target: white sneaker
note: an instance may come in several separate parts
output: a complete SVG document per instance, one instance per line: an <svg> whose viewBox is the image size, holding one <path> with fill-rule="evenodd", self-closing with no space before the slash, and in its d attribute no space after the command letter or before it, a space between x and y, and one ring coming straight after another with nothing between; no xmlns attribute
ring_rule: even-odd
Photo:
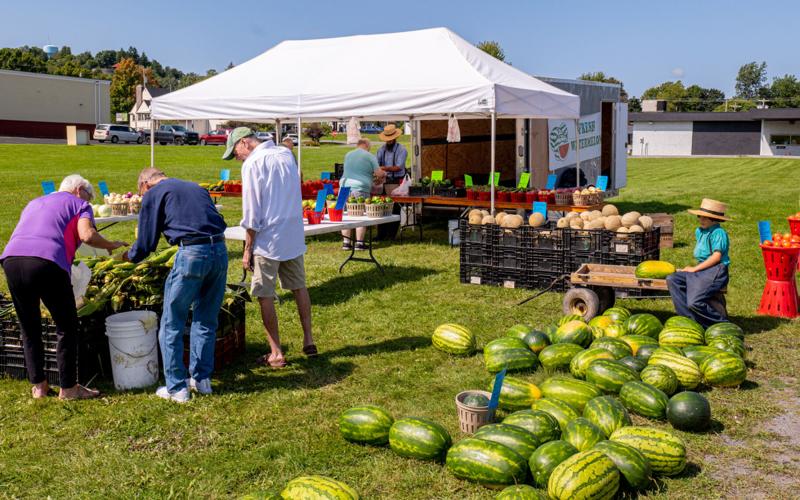
<svg viewBox="0 0 800 500"><path fill-rule="evenodd" d="M210 379L206 379L198 381L192 378L190 378L187 385L190 389L195 391L202 395L209 395L213 392L211 384Z"/></svg>
<svg viewBox="0 0 800 500"><path fill-rule="evenodd" d="M160 398L173 401L179 403L185 403L189 402L191 397L188 388L181 389L180 391L170 393L166 386L162 386L157 389L156 394Z"/></svg>

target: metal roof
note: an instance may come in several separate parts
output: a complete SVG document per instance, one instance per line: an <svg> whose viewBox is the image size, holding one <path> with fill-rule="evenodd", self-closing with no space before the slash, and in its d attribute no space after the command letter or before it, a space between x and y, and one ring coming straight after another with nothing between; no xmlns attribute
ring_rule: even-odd
<svg viewBox="0 0 800 500"><path fill-rule="evenodd" d="M721 122L730 121L750 121L773 120L800 120L800 108L771 108L767 109L756 109L748 111L736 112L633 112L629 114L629 121L634 122L684 122L707 121Z"/></svg>

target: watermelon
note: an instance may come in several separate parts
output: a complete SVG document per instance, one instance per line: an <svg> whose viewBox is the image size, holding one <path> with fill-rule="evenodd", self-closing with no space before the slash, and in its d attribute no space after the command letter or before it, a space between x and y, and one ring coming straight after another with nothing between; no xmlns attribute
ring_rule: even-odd
<svg viewBox="0 0 800 500"><path fill-rule="evenodd" d="M674 265L668 262L657 260L646 260L637 265L633 274L638 278L649 279L664 279L671 274L675 273L676 269Z"/></svg>
<svg viewBox="0 0 800 500"><path fill-rule="evenodd" d="M583 351L583 348L576 344L567 343L563 344L554 344L546 347L539 353L538 358L543 367L550 370L565 369L569 368L572 358L579 353Z"/></svg>
<svg viewBox="0 0 800 500"><path fill-rule="evenodd" d="M559 439L561 435L561 430L558 421L550 414L546 412L538 410L522 410L511 413L503 421L503 423L520 427L525 429L534 435L540 444L550 441Z"/></svg>
<svg viewBox="0 0 800 500"><path fill-rule="evenodd" d="M568 422L578 417L580 415L572 406L565 402L558 399L542 398L533 402L531 406L533 410L538 410L546 412L556 419L562 432L566 426Z"/></svg>
<svg viewBox="0 0 800 500"><path fill-rule="evenodd" d="M504 445L518 453L524 457L529 457L539 445L538 439L532 433L521 427L504 423L483 425L473 435L474 438L482 439L495 442Z"/></svg>
<svg viewBox="0 0 800 500"><path fill-rule="evenodd" d="M669 399L667 395L662 391L651 385L640 381L633 381L625 384L621 389L619 395L621 402L629 411L645 417L656 419L664 419Z"/></svg>
<svg viewBox="0 0 800 500"><path fill-rule="evenodd" d="M708 356L702 363L700 367L704 379L707 384L715 387L733 387L738 386L746 380L747 372L747 368L744 362L740 357L728 352L721 352Z"/></svg>
<svg viewBox="0 0 800 500"><path fill-rule="evenodd" d="M705 332L705 336L706 342L713 338L723 335L731 335L738 338L744 342L744 333L741 327L731 322L724 322L722 323L717 323L708 327Z"/></svg>
<svg viewBox="0 0 800 500"><path fill-rule="evenodd" d="M592 335L593 340L607 336L606 335L606 333L604 329L600 327L590 325L589 328L591 329Z"/></svg>
<svg viewBox="0 0 800 500"><path fill-rule="evenodd" d="M529 408L533 402L541 397L541 391L536 385L518 378L506 376L503 381L499 398L499 407L508 410L517 410ZM489 383L488 391L493 393L495 379L493 377Z"/></svg>
<svg viewBox="0 0 800 500"><path fill-rule="evenodd" d="M601 348L589 348L575 355L570 362L570 371L574 377L584 379L587 367L594 361L600 359L612 360L615 359L613 354L608 350Z"/></svg>
<svg viewBox="0 0 800 500"><path fill-rule="evenodd" d="M535 330L535 331L528 335L526 343L533 352L538 354L542 350L550 344L550 337L543 332Z"/></svg>
<svg viewBox="0 0 800 500"><path fill-rule="evenodd" d="M524 350L528 349L527 344L519 338L509 337L501 337L486 344L483 349L484 355L488 353L491 354L500 353L508 350L519 349Z"/></svg>
<svg viewBox="0 0 800 500"><path fill-rule="evenodd" d="M556 467L568 458L578 453L576 448L564 440L555 440L542 445L529 457L529 467L535 484L540 487L546 487L551 474Z"/></svg>
<svg viewBox="0 0 800 500"><path fill-rule="evenodd" d="M578 320L574 320L560 325L553 338L551 339L554 344L563 343L571 343L580 345L584 347L588 346L591 342L593 338L592 330L585 322Z"/></svg>
<svg viewBox="0 0 800 500"><path fill-rule="evenodd" d="M615 398L611 396L600 396L589 401L585 407L583 413L583 417L597 426L603 433L607 437L617 429L626 426L631 425L631 419L625 407Z"/></svg>
<svg viewBox="0 0 800 500"><path fill-rule="evenodd" d="M601 337L620 338L626 334L626 329L623 323L615 323L608 326L603 329L603 336Z"/></svg>
<svg viewBox="0 0 800 500"><path fill-rule="evenodd" d="M449 434L445 428L439 424L428 419L413 417L405 417L395 421L390 430L389 437L389 443L392 450L400 456L425 460L435 459L443 455L452 442Z"/></svg>
<svg viewBox="0 0 800 500"><path fill-rule="evenodd" d="M548 493L550 497L557 500L588 499L613 499L619 489L620 479L620 474L613 462L600 450L587 450L569 457L554 469L548 481Z"/></svg>
<svg viewBox="0 0 800 500"><path fill-rule="evenodd" d="M339 426L340 432L345 439L352 442L380 445L388 443L390 429L394 421L393 417L384 408L373 405L364 405L351 408L342 413L339 419Z"/></svg>
<svg viewBox="0 0 800 500"><path fill-rule="evenodd" d="M597 316L593 318L588 323L590 327L597 327L603 329L615 323L612 318L608 316Z"/></svg>
<svg viewBox="0 0 800 500"><path fill-rule="evenodd" d="M672 346L661 346L656 349L653 350L653 353L658 352L666 352L683 356L683 349L678 347ZM649 357L648 360L649 362Z"/></svg>
<svg viewBox="0 0 800 500"><path fill-rule="evenodd" d="M637 357L633 356L627 356L616 361L621 364L639 373L647 364L641 359Z"/></svg>
<svg viewBox="0 0 800 500"><path fill-rule="evenodd" d="M548 500L547 496L544 492L529 485L523 485L518 485L510 486L502 490L495 498L495 500Z"/></svg>
<svg viewBox="0 0 800 500"><path fill-rule="evenodd" d="M640 314L634 314L627 319L624 324L626 330L626 334L631 335L642 335L657 338L663 327L661 321L654 315L647 313L642 313Z"/></svg>
<svg viewBox="0 0 800 500"><path fill-rule="evenodd" d="M491 441L474 438L465 438L451 447L447 453L446 462L446 467L449 472L458 478L478 483L490 487L500 487L523 482L527 475L527 464L525 458L504 445Z"/></svg>
<svg viewBox="0 0 800 500"><path fill-rule="evenodd" d="M631 312L627 308L621 307L613 307L606 310L603 315L611 318L614 323L622 324L631 316Z"/></svg>
<svg viewBox="0 0 800 500"><path fill-rule="evenodd" d="M516 371L531 370L535 369L538 363L537 356L529 349L527 345L517 339L503 338L491 342L487 344L487 348L493 343L508 340L517 340L523 347L499 349L494 345L492 349L484 349L484 360L486 369L491 373L496 373L504 369L511 371Z"/></svg>
<svg viewBox="0 0 800 500"><path fill-rule="evenodd" d="M692 389L698 386L703 376L696 363L684 356L664 351L660 349L652 354L647 365L662 365L672 369L678 379L680 386L687 389Z"/></svg>
<svg viewBox="0 0 800 500"><path fill-rule="evenodd" d="M596 444L593 449L601 451L612 461L620 472L626 483L634 490L645 489L649 486L652 480L652 471L649 462L640 451L626 444L619 442L606 440Z"/></svg>
<svg viewBox="0 0 800 500"><path fill-rule="evenodd" d="M641 345L638 349L635 357L645 362L647 362L654 351L660 347L656 344L650 344L646 345Z"/></svg>
<svg viewBox="0 0 800 500"><path fill-rule="evenodd" d="M579 314L569 314L561 317L557 322L557 326L560 327L570 322L574 321L578 321L583 322L583 316Z"/></svg>
<svg viewBox="0 0 800 500"><path fill-rule="evenodd" d="M628 445L640 451L649 462L652 470L656 474L668 476L679 475L686 467L686 445L680 437L668 431L651 427L629 426L617 430L608 439Z"/></svg>
<svg viewBox="0 0 800 500"><path fill-rule="evenodd" d="M705 343L704 332L690 328L670 326L663 329L658 336L659 345L663 347L672 347L681 348L694 345L702 345Z"/></svg>
<svg viewBox="0 0 800 500"><path fill-rule="evenodd" d="M715 354L719 352L724 352L719 349L714 347L704 346L690 346L682 349L684 356L690 359L695 362L699 366L709 355Z"/></svg>
<svg viewBox="0 0 800 500"><path fill-rule="evenodd" d="M724 335L711 338L708 342L708 346L732 353L744 359L746 353L744 342L735 336L729 335Z"/></svg>
<svg viewBox="0 0 800 500"><path fill-rule="evenodd" d="M344 483L327 477L315 475L309 476L301 476L291 480L281 492L281 498L285 500L321 500L325 499L348 500L355 500L359 499L358 493L351 487Z"/></svg>
<svg viewBox="0 0 800 500"><path fill-rule="evenodd" d="M590 346L590 348L602 348L608 350L613 354L615 359L619 359L623 357L632 355L632 351L629 345L620 339L611 337L603 337L595 340Z"/></svg>
<svg viewBox="0 0 800 500"><path fill-rule="evenodd" d="M435 348L444 352L455 355L471 355L476 349L477 342L474 334L464 327L456 324L442 324L436 328L432 336L432 343Z"/></svg>
<svg viewBox="0 0 800 500"><path fill-rule="evenodd" d="M597 443L605 439L605 435L601 429L586 418L578 417L568 423L562 435L562 439L568 442L580 451L584 451L590 449Z"/></svg>
<svg viewBox="0 0 800 500"><path fill-rule="evenodd" d="M684 328L692 329L704 334L704 328L700 324L693 320L687 317L681 316L673 316L668 318L664 325L665 328L669 327Z"/></svg>
<svg viewBox="0 0 800 500"><path fill-rule="evenodd" d="M710 404L704 396L698 393L690 391L685 391L677 394L670 398L666 411L667 419L674 428L686 431L701 431L707 429L711 422L711 409Z"/></svg>
<svg viewBox="0 0 800 500"><path fill-rule="evenodd" d="M521 340L525 341L526 337L531 334L534 330L531 326L524 324L516 324L506 330L505 335L506 337L517 338Z"/></svg>
<svg viewBox="0 0 800 500"><path fill-rule="evenodd" d="M463 398L463 404L469 407L476 408L483 408L488 407L490 402L489 398L482 394L475 393L469 394Z"/></svg>
<svg viewBox="0 0 800 500"><path fill-rule="evenodd" d="M628 344L631 349L634 356L636 355L640 347L644 345L649 345L658 346L658 341L649 336L639 335L624 335L619 339Z"/></svg>
<svg viewBox="0 0 800 500"><path fill-rule="evenodd" d="M639 380L639 374L633 369L628 366L617 361L604 359L598 359L589 365L586 371L586 380L599 388L606 393L618 393L621 387L627 382Z"/></svg>
<svg viewBox="0 0 800 500"><path fill-rule="evenodd" d="M650 365L643 369L640 374L642 382L649 384L662 391L669 396L676 392L679 384L677 377L672 369L667 366L661 365Z"/></svg>
<svg viewBox="0 0 800 500"><path fill-rule="evenodd" d="M544 396L549 399L555 399L563 401L575 408L578 412L582 412L585 405L590 399L601 395L600 389L593 384L577 379L559 376L553 376L541 383L540 387Z"/></svg>
<svg viewBox="0 0 800 500"><path fill-rule="evenodd" d="M541 330L548 338L551 344L552 342L553 344L553 338L558 328L557 324L553 323L542 328Z"/></svg>

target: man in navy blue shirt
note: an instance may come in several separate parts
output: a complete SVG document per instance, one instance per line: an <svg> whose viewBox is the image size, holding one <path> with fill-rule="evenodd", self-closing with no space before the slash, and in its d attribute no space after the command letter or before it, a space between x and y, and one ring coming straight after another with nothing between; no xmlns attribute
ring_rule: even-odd
<svg viewBox="0 0 800 500"><path fill-rule="evenodd" d="M169 178L157 168L146 168L139 175L139 193L143 196L138 225L138 238L124 257L137 263L155 250L162 232L170 245L179 245L173 267L165 282L163 311L159 331L159 340L162 353L166 384L155 392L159 397L182 403L190 400L190 388L202 394L210 394L212 390L210 380L214 362L215 335L218 317L226 286L228 260L224 237L226 225L206 190L195 183ZM192 315L189 374L191 378L187 378L187 369L183 361L184 346L183 333L191 309Z"/></svg>

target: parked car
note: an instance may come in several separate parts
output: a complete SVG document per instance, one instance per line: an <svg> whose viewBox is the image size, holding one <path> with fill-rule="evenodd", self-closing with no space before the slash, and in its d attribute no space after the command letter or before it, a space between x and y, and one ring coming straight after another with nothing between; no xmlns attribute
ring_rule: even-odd
<svg viewBox="0 0 800 500"><path fill-rule="evenodd" d="M256 135L257 139L263 142L268 141L274 141L274 138L272 134L268 132L260 131L261 132L256 132Z"/></svg>
<svg viewBox="0 0 800 500"><path fill-rule="evenodd" d="M290 138L295 146L297 146L299 142L299 140L297 134L293 133L289 133L284 135L284 139L286 138Z"/></svg>
<svg viewBox="0 0 800 500"><path fill-rule="evenodd" d="M227 139L228 135L225 130L213 130L205 134L200 135L200 145L211 145L226 144Z"/></svg>
<svg viewBox="0 0 800 500"><path fill-rule="evenodd" d="M171 144L175 142L175 137L172 131L159 129L158 128L155 133L155 141L162 145ZM149 129L143 129L141 132L145 142L150 142L150 137L151 133Z"/></svg>
<svg viewBox="0 0 800 500"><path fill-rule="evenodd" d="M383 132L383 128L376 125L367 125L361 127L360 130L361 133L374 134L378 134L382 132Z"/></svg>
<svg viewBox="0 0 800 500"><path fill-rule="evenodd" d="M178 145L188 144L193 145L199 144L199 134L196 132L187 130L184 126L178 125L160 125L158 130L162 131L171 132L173 137L173 142ZM157 139L161 144L165 144L159 140L157 135Z"/></svg>
<svg viewBox="0 0 800 500"><path fill-rule="evenodd" d="M134 142L141 144L144 140L143 136L136 130L126 125L98 124L93 133L93 139L97 140L102 143L107 140L115 144L121 141L128 143Z"/></svg>

